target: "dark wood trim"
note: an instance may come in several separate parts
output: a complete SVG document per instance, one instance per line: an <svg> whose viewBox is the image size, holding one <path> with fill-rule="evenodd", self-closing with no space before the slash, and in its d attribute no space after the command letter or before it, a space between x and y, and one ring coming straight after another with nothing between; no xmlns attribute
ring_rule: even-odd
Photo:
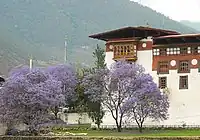
<svg viewBox="0 0 200 140"><path fill-rule="evenodd" d="M157 74L169 74L169 61L158 61L158 63L157 66L158 64ZM167 70L165 71L160 71L160 63L167 63Z"/></svg>
<svg viewBox="0 0 200 140"><path fill-rule="evenodd" d="M165 76L163 77L159 77L159 88L162 89L166 88L167 86L167 77ZM165 86L163 88L162 83L162 78L165 78Z"/></svg>
<svg viewBox="0 0 200 140"><path fill-rule="evenodd" d="M191 66L191 62L188 60L181 60L179 61L178 62L178 73L190 73ZM183 62L184 62L184 61L188 63L188 70L186 71L181 71L180 68L180 63Z"/></svg>
<svg viewBox="0 0 200 140"><path fill-rule="evenodd" d="M188 79L188 75L183 75L185 76L179 76L179 88L180 90L184 89L188 89L188 83L189 83ZM182 87L181 83L182 85L182 81L184 77L185 77L187 81L186 82L186 87Z"/></svg>

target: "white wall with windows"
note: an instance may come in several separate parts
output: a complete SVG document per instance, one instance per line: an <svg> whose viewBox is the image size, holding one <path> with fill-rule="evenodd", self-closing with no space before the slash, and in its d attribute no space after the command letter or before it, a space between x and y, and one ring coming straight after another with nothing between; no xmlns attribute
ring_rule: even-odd
<svg viewBox="0 0 200 140"><path fill-rule="evenodd" d="M159 87L163 88L167 87L170 93L169 94L170 103L169 114L169 119L165 121L161 122L157 122L147 121L146 124L149 125L184 125L182 124L191 125L200 125L200 108L199 110L200 102L200 74L198 68L194 68L189 70L189 73L187 67L187 63L183 62L178 63L175 60L168 63L167 65L174 65L175 62L178 65L183 65L182 68L177 69L173 70L168 70L168 74L160 74L156 71L152 71L152 64L153 58L151 58L155 55L160 55L160 50L155 49L155 50L151 51L153 50L138 51L137 54L138 59L136 62L144 66L147 71L148 72L153 76L154 80L158 85ZM115 125L115 121L109 113L107 113L103 120L103 125ZM109 67L114 61L112 60L113 56L112 52L107 52L106 55L106 62ZM177 54L184 53L184 49L181 49L181 53L179 48L175 48L177 49L168 49L169 54ZM185 50L185 53L191 53L191 52L195 53L200 53L199 48L200 50L200 47L196 47L196 49L193 49L189 47ZM198 60L194 60L190 61L187 62L192 64L191 65L196 64ZM181 73L179 72L182 71Z"/></svg>

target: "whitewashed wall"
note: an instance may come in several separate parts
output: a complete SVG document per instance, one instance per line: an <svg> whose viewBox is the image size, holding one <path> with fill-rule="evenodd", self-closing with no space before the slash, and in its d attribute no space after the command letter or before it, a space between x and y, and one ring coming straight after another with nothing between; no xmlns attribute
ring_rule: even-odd
<svg viewBox="0 0 200 140"><path fill-rule="evenodd" d="M75 113L61 113L60 116L61 119L65 122L69 124L78 124L80 121L80 124L88 124L92 123L92 121L89 117L87 113L81 113L83 114Z"/></svg>
<svg viewBox="0 0 200 140"><path fill-rule="evenodd" d="M170 104L169 113L170 115L168 120L158 123L160 122L156 122L148 121L145 123L148 125L184 125L182 124L191 125L200 125L200 73L198 73L198 69L191 69L191 73L178 73L177 70L171 70L170 69L169 74L165 74L157 75L157 71L152 71L152 50L148 50L144 51L138 51L137 54L138 58L137 63L143 65L148 73L150 73L153 77L155 82L158 83L158 77L161 76L167 76L167 87L169 88L170 92L169 98L170 100ZM189 86L188 84L189 89L185 89L179 90L179 76L186 76L184 75L188 75L188 80ZM115 122L110 113L107 113L103 120L103 125L115 125ZM113 56L112 52L107 52L106 55L106 60L105 58L108 68L114 61L112 60Z"/></svg>

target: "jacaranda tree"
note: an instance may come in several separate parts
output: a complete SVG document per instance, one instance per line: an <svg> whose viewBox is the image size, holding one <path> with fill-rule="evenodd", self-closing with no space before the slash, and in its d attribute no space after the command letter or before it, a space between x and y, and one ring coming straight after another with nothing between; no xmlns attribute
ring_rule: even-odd
<svg viewBox="0 0 200 140"><path fill-rule="evenodd" d="M53 77L53 79L59 82L61 82L62 94L63 95L64 95L66 100L65 101L65 106L69 105L70 103L76 99L75 92L76 85L77 83L76 72L74 68L70 65L67 65L61 64L59 65L51 66L46 69L46 72ZM63 107L59 105L57 106L55 106L51 109L54 114L57 120L58 115L57 117L59 111L59 107Z"/></svg>
<svg viewBox="0 0 200 140"><path fill-rule="evenodd" d="M85 88L85 94L89 96L92 101L101 101L106 108L108 109L116 123L117 128L119 133L120 131L121 133L123 118L126 116L130 114L130 110L132 109L127 102L131 102L135 95L139 96L139 94L155 94L155 90L159 95L160 93L160 98L163 97L159 91L159 90L156 85L153 81L153 79L150 75L145 73L145 69L140 65L134 63L132 64L129 63L124 61L120 61L115 63L111 66L110 70L105 69L101 69L97 70L94 73L90 73L86 75L83 81L83 84ZM167 98L164 98L159 101L154 102L158 102L163 106L163 110L164 109L162 113L167 113L168 106L164 107L168 102ZM146 97L143 101L144 103L149 101L151 96L144 96ZM157 100L158 98L153 98ZM162 110L156 110L158 111L156 112L160 111Z"/></svg>
<svg viewBox="0 0 200 140"><path fill-rule="evenodd" d="M166 120L168 116L168 112L169 104L168 96L166 94L162 94L155 83L153 81L152 77L148 74L144 74L139 82L137 86L138 88L135 90L129 92L132 94L130 98L126 101L123 107L123 110L125 110L128 118L136 122L138 126L140 132L142 132L143 124L147 119L155 121Z"/></svg>
<svg viewBox="0 0 200 140"><path fill-rule="evenodd" d="M51 108L55 107L53 106L64 105L65 103L65 98L62 92L62 84L60 81L54 80L54 78L43 70L38 68L31 69L31 70L27 67L23 67L17 69L12 72L1 90L0 101L0 109L1 113L0 116L0 120L7 124L8 129L12 127L17 123L23 123L27 125L30 130L36 129L39 124L48 119L50 107Z"/></svg>

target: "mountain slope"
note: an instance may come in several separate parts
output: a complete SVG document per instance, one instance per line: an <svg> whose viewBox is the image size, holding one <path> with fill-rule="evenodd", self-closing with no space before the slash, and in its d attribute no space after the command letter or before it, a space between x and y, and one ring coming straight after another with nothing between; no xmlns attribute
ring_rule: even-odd
<svg viewBox="0 0 200 140"><path fill-rule="evenodd" d="M0 45L2 50L6 49L10 52L15 52L15 54L9 53L13 57L12 59L18 61L16 57L22 61L27 61L28 55L32 54L35 58L43 61L52 60L63 62L64 48L64 40L67 35L68 49L68 57L69 61L77 61L87 63L92 63L91 53L98 42L88 38L88 35L95 33L122 27L125 26L134 26L145 25L147 21L152 27L161 28L163 27L163 15L160 14L147 7L142 6L137 3L126 0L53 0L0 0L0 28L5 29L0 34L1 43L7 40L5 45ZM164 16L164 28L175 30L185 33L197 32L195 30L170 19ZM13 40L8 39L12 36ZM8 61L15 63L12 60ZM104 44L101 41L100 44ZM6 59L11 59L7 57Z"/></svg>
<svg viewBox="0 0 200 140"><path fill-rule="evenodd" d="M200 22L193 22L185 20L184 20L182 21L181 22L181 23L186 25L187 26L195 29L199 31L200 33Z"/></svg>

